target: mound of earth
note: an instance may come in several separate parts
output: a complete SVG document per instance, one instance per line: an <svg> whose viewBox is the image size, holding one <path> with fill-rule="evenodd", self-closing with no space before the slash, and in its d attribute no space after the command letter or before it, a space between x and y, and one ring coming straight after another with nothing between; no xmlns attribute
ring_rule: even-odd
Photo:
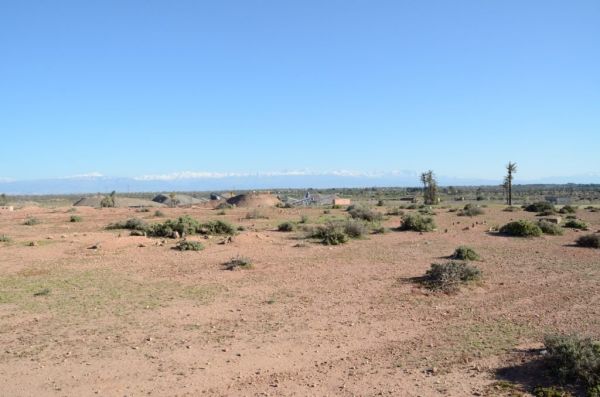
<svg viewBox="0 0 600 397"><path fill-rule="evenodd" d="M134 207L164 207L164 205L150 200L144 199L133 198L123 197L115 197L115 207L119 208ZM94 207L98 208L101 207L101 202L104 196L100 195L94 195L96 196L84 197L73 204L75 206L81 206Z"/></svg>
<svg viewBox="0 0 600 397"><path fill-rule="evenodd" d="M152 199L153 202L159 203L163 204L167 206L187 206L192 205L203 204L209 200L196 198L188 195L180 194L176 194L173 199L169 195L165 194L159 194Z"/></svg>
<svg viewBox="0 0 600 397"><path fill-rule="evenodd" d="M277 197L271 194L267 193L250 193L248 194L242 194L228 199L226 203L240 207L272 207L282 202Z"/></svg>

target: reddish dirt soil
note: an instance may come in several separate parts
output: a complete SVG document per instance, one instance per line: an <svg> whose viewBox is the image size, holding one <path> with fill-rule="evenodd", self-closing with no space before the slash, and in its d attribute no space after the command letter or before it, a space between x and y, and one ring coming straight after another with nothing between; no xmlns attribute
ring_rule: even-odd
<svg viewBox="0 0 600 397"><path fill-rule="evenodd" d="M486 214L473 218L460 217L443 209L436 210L437 231L425 234L392 231L333 247L303 241L301 232L276 232L277 223L307 215L311 224L327 216L346 216L341 209L326 215L319 209L268 209L269 219L245 219L246 209L236 208L220 216L211 209L162 209L165 219L130 209L96 209L79 207L73 214L64 208L50 209L30 208L0 213L0 235L10 235L12 242L0 244L0 396L195 396L199 395L270 396L430 396L509 395L497 381L509 380L525 392L535 385L527 366L534 359L528 349L539 347L545 333L575 332L600 338L600 250L575 247L573 243L582 232L566 229L564 235L528 239L501 237L487 231L512 219L534 218L534 214L486 208ZM207 248L199 253L174 251L175 240L129 236L129 231L105 230L107 224L136 216L153 223L184 214L189 214L200 220L224 219L246 228L228 244L219 244L223 238L200 239ZM431 293L410 280L425 273L432 262L441 262L463 243L475 248L484 260L475 264L483 271L484 281L452 295ZM238 254L253 259L253 269L226 272L221 264ZM593 231L600 229L600 214L579 209L578 216L590 224ZM32 227L21 224L30 215L41 221ZM389 227L398 226L400 217L394 216L384 222ZM74 214L81 216L83 222L68 222Z"/></svg>

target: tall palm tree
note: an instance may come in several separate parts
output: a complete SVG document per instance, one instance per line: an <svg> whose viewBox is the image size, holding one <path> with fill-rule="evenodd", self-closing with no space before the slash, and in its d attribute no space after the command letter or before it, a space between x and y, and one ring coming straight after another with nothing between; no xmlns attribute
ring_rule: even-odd
<svg viewBox="0 0 600 397"><path fill-rule="evenodd" d="M510 162L506 165L507 173L505 180L508 186L508 203L511 207L512 205L512 184L514 176L514 175L517 171L517 164L515 163Z"/></svg>

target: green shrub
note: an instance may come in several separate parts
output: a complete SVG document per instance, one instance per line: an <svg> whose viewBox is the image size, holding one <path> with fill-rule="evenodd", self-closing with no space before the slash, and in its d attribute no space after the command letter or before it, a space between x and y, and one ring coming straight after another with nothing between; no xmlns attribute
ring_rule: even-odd
<svg viewBox="0 0 600 397"><path fill-rule="evenodd" d="M460 216L467 216L471 217L479 215L484 214L484 210L481 208L469 203L470 204L466 204L462 210L458 211L457 215Z"/></svg>
<svg viewBox="0 0 600 397"><path fill-rule="evenodd" d="M553 386L549 387L543 387L539 386L533 389L533 393L535 397L572 397L572 394L565 391L561 388L558 388Z"/></svg>
<svg viewBox="0 0 600 397"><path fill-rule="evenodd" d="M480 260L480 257L475 250L467 246L459 246L454 252L452 256L453 259L469 261L475 261Z"/></svg>
<svg viewBox="0 0 600 397"><path fill-rule="evenodd" d="M576 242L577 245L582 247L595 248L600 248L600 235L596 234L591 234L587 235L584 235L579 237Z"/></svg>
<svg viewBox="0 0 600 397"><path fill-rule="evenodd" d="M427 271L423 280L424 285L433 290L437 290L447 292L452 292L457 291L461 284L465 284L470 282L479 280L481 277L481 271L477 268L462 262L451 261L443 264L432 264L430 269Z"/></svg>
<svg viewBox="0 0 600 397"><path fill-rule="evenodd" d="M320 239L323 244L328 245L337 245L346 243L349 239L347 234L344 231L341 225L332 223L327 223L329 224L319 226L313 230L309 232L309 237L316 238Z"/></svg>
<svg viewBox="0 0 600 397"><path fill-rule="evenodd" d="M557 224L544 220L540 220L537 224L544 234L553 235L563 235L563 228L561 227Z"/></svg>
<svg viewBox="0 0 600 397"><path fill-rule="evenodd" d="M305 224L309 221L309 217L307 215L303 214L304 215L301 215L299 223L304 224Z"/></svg>
<svg viewBox="0 0 600 397"><path fill-rule="evenodd" d="M501 227L499 231L502 234L510 236L521 237L538 237L542 235L542 231L538 225L528 220L517 220L509 223Z"/></svg>
<svg viewBox="0 0 600 397"><path fill-rule="evenodd" d="M225 221L219 220L214 220L201 224L197 231L197 232L202 234L219 235L234 235L236 232L236 228L231 224Z"/></svg>
<svg viewBox="0 0 600 397"><path fill-rule="evenodd" d="M555 208L553 204L548 202L535 202L535 203L527 205L524 211L542 213L540 212L550 211L554 212Z"/></svg>
<svg viewBox="0 0 600 397"><path fill-rule="evenodd" d="M349 206L348 212L351 217L355 219L361 219L370 222L374 222L382 220L382 214L377 211L364 207L354 206L351 209Z"/></svg>
<svg viewBox="0 0 600 397"><path fill-rule="evenodd" d="M569 205L565 205L558 211L562 214L575 214L577 211L577 207Z"/></svg>
<svg viewBox="0 0 600 397"><path fill-rule="evenodd" d="M107 226L107 229L120 229L135 230L146 231L149 227L146 222L138 218L131 218L123 222L112 223Z"/></svg>
<svg viewBox="0 0 600 397"><path fill-rule="evenodd" d="M157 217L164 217L165 215L162 211L158 210L157 209L154 213L154 216Z"/></svg>
<svg viewBox="0 0 600 397"><path fill-rule="evenodd" d="M192 235L197 233L202 225L196 220L188 215L184 215L174 220L168 220L161 224L162 223L153 224L148 227L148 235L156 237L171 237L175 231L181 236L185 235Z"/></svg>
<svg viewBox="0 0 600 397"><path fill-rule="evenodd" d="M600 386L600 343L589 338L583 338L573 335L569 336L547 336L544 341L547 352L546 359L552 372L558 379L562 383L575 383L580 382L588 388L588 392Z"/></svg>
<svg viewBox="0 0 600 397"><path fill-rule="evenodd" d="M0 242L3 243L8 243L12 242L12 238L7 235L0 235Z"/></svg>
<svg viewBox="0 0 600 397"><path fill-rule="evenodd" d="M40 220L34 217L30 217L26 219L23 224L28 226L32 226L36 225L40 223Z"/></svg>
<svg viewBox="0 0 600 397"><path fill-rule="evenodd" d="M429 217L425 217L419 214L413 214L407 214L402 217L402 223L399 229L403 231L408 230L420 232L429 232L434 230L436 226L433 218Z"/></svg>
<svg viewBox="0 0 600 397"><path fill-rule="evenodd" d="M287 222L280 223L278 226L278 231L285 232L290 232L294 231L295 227L295 224L292 222L287 221Z"/></svg>
<svg viewBox="0 0 600 397"><path fill-rule="evenodd" d="M380 199L379 201L378 199L377 206L381 207L385 205L385 204L384 200Z"/></svg>
<svg viewBox="0 0 600 397"><path fill-rule="evenodd" d="M436 215L436 214L431 207L427 206L429 207L424 207L419 209L418 212L423 215Z"/></svg>
<svg viewBox="0 0 600 397"><path fill-rule="evenodd" d="M368 233L368 228L365 223L359 220L348 220L344 225L343 231L348 237L353 238L361 238Z"/></svg>
<svg viewBox="0 0 600 397"><path fill-rule="evenodd" d="M175 249L182 251L200 251L204 249L204 247L202 243L195 241L191 241L186 240L179 242L175 247Z"/></svg>
<svg viewBox="0 0 600 397"><path fill-rule="evenodd" d="M383 234L387 233L387 229L383 226L377 226L379 227L375 227L372 231L373 234Z"/></svg>
<svg viewBox="0 0 600 397"><path fill-rule="evenodd" d="M136 212L141 213L146 213L150 212L150 209L145 207L144 207L137 209Z"/></svg>
<svg viewBox="0 0 600 397"><path fill-rule="evenodd" d="M566 221L564 226L568 228L578 229L582 230L586 230L588 229L588 225L583 221L578 219L570 219Z"/></svg>
<svg viewBox="0 0 600 397"><path fill-rule="evenodd" d="M70 222L76 223L77 222L82 222L82 220L83 220L81 216L76 215L72 215L70 218Z"/></svg>
<svg viewBox="0 0 600 397"><path fill-rule="evenodd" d="M229 270L231 271L239 269L250 269L254 266L253 265L251 260L245 257L238 256L236 257L231 259L223 264L225 270Z"/></svg>

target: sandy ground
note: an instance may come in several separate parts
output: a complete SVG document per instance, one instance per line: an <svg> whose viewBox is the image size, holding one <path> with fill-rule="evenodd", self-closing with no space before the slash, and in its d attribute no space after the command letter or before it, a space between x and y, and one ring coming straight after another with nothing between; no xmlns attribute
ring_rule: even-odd
<svg viewBox="0 0 600 397"><path fill-rule="evenodd" d="M247 228L229 244L221 245L219 236L203 242L207 248L200 252L180 252L171 249L177 241L128 236L128 231L103 230L108 223L138 216L152 222L166 219L128 209L51 209L29 208L0 214L0 234L10 235L12 243L0 243L0 396L195 396L199 395L232 396L436 396L503 395L530 390L541 379L532 367L544 333L577 332L600 338L600 250L575 247L572 242L582 233L567 229L564 235L527 239L501 237L487 232L491 226L504 224L511 219L534 218L534 214L501 212L500 208L487 208L485 215L468 219L438 208L436 233L391 232L333 247L302 241L301 234L276 232L276 225L283 220L299 220L301 214L309 215L309 223L322 222L326 216L346 216L340 209L323 216L323 209L263 209L270 219L245 219L246 209L228 210L226 216L209 209L162 209L168 219L186 213L200 220L224 219ZM430 293L409 279L423 275L432 262L442 261L463 243L479 251L484 281L452 295ZM238 254L253 259L253 270L223 271L222 263ZM593 231L600 229L600 214L579 209L578 216L590 223ZM21 225L29 215L42 221L34 226ZM384 222L389 227L398 226L400 217L394 216ZM84 218L80 223L68 222L73 213ZM505 379L514 383L514 390L505 391Z"/></svg>

